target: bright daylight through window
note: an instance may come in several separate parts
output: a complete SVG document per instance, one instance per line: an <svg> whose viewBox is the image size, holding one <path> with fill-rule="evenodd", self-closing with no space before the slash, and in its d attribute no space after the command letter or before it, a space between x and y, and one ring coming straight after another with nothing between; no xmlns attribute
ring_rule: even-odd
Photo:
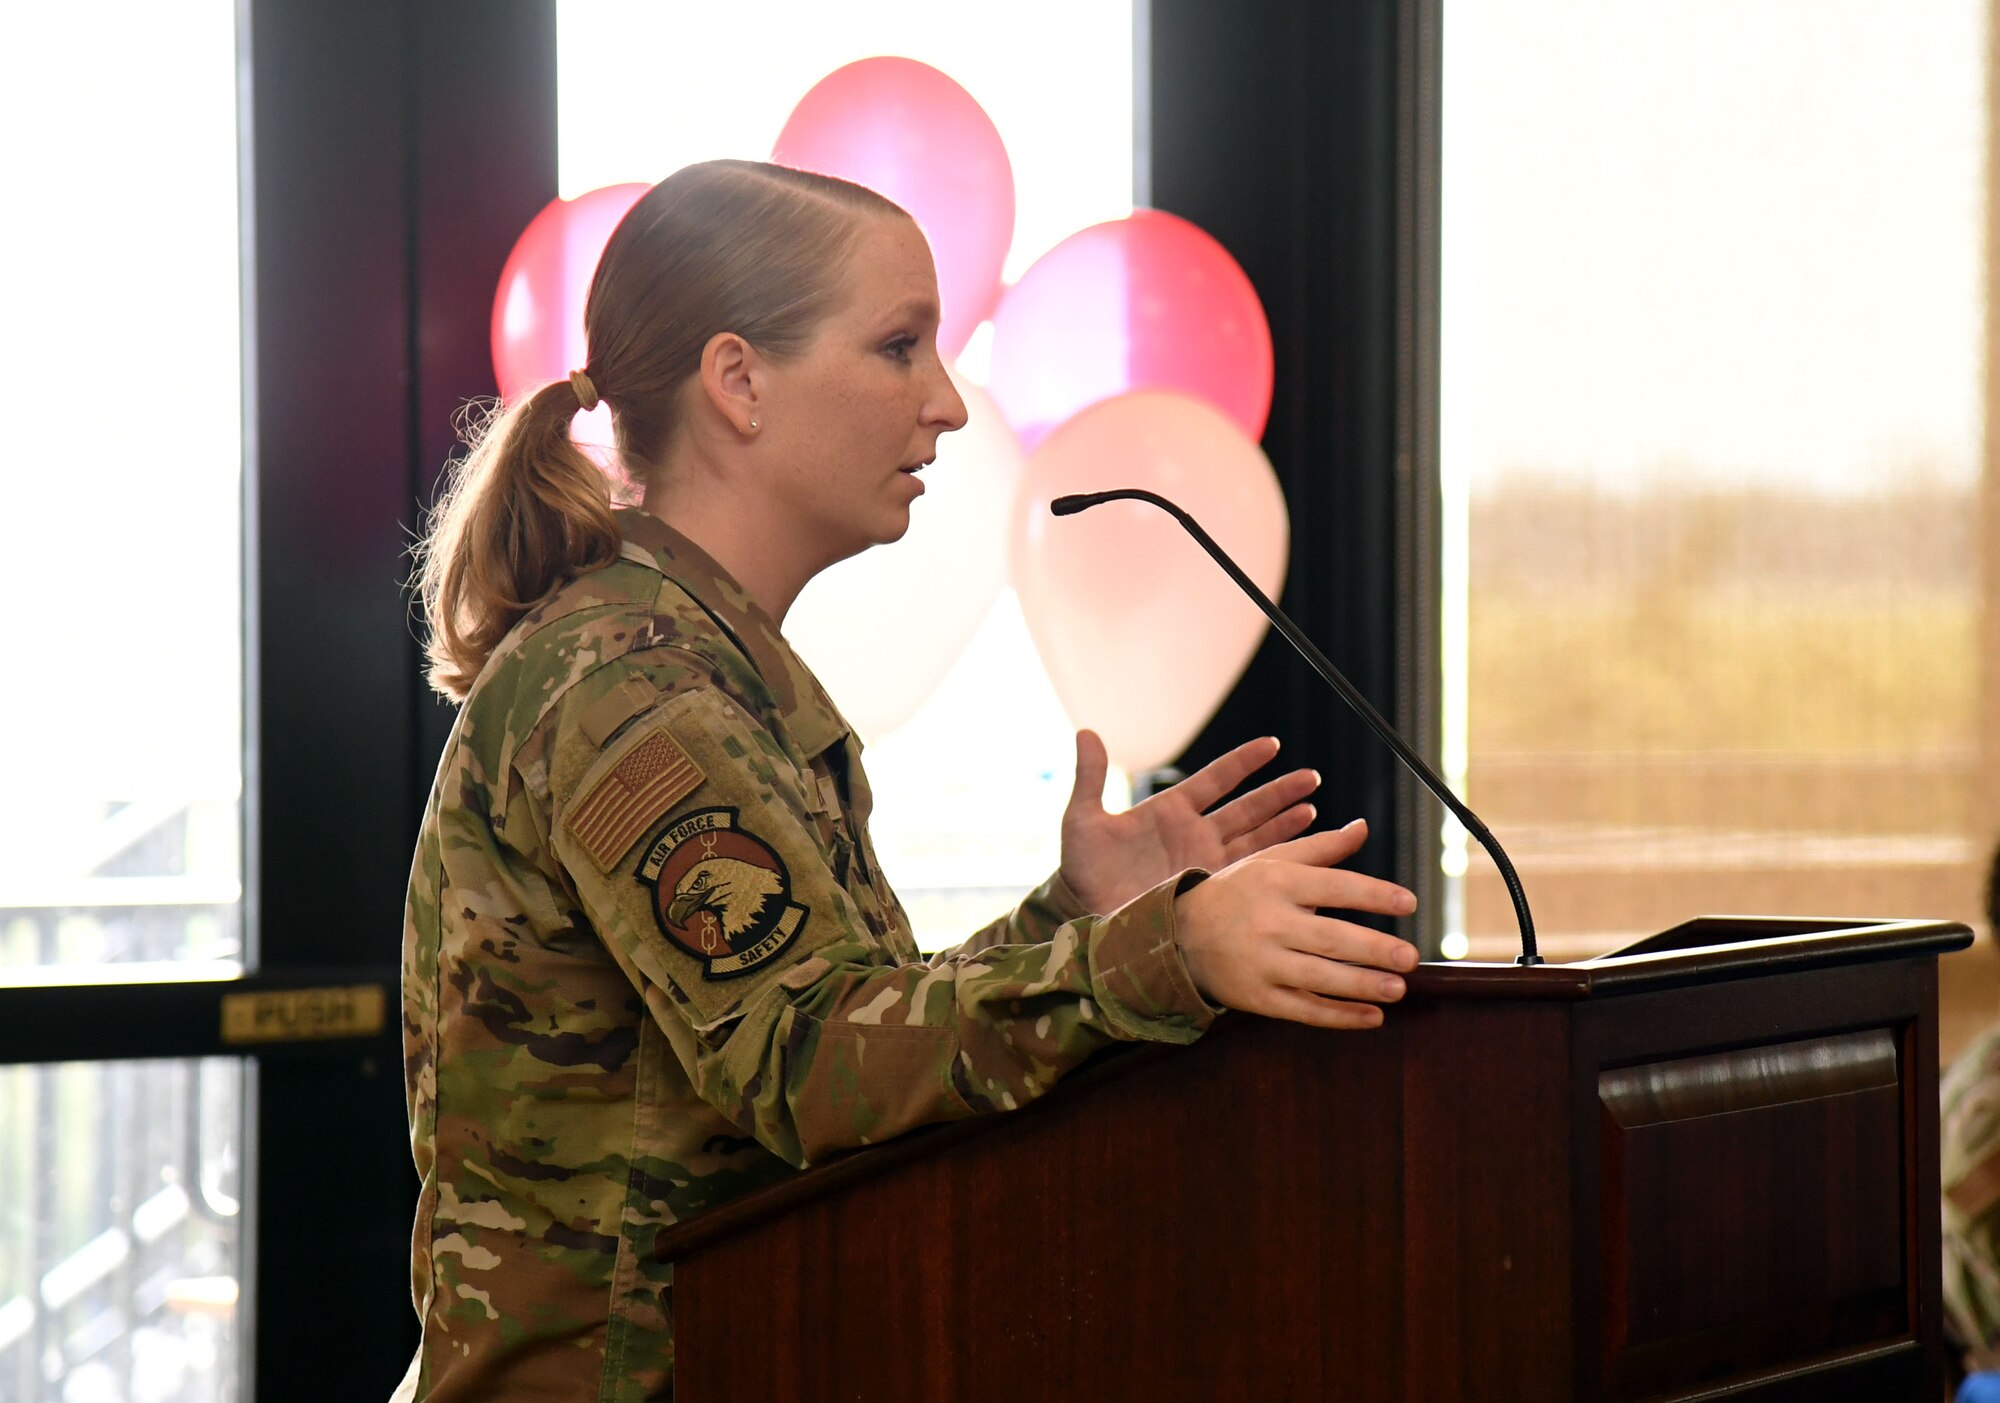
<svg viewBox="0 0 2000 1403"><path fill-rule="evenodd" d="M0 95L17 189L32 190L38 217L10 219L10 324L35 329L0 353L21 404L0 489L0 648L11 664L0 698L0 732L11 739L0 776L0 979L12 984L219 977L241 969L242 625L236 7L215 3L155 8L87 2L10 12L8 42L0 48ZM12 1400L198 1400L235 1398L243 1065L231 1060L9 1067L0 1079L0 1396ZM148 211L141 258L133 211Z"/></svg>
<svg viewBox="0 0 2000 1403"><path fill-rule="evenodd" d="M1903 6L1868 0L1513 0L1448 8L1444 33L1442 443L1446 501L1447 770L1518 860L1553 958L1593 954L1703 911L1976 918L1992 780L1977 743L1982 348L1986 7L1975 0ZM1458 839L1446 869L1462 873L1446 951L1505 958L1513 923L1497 876Z"/></svg>

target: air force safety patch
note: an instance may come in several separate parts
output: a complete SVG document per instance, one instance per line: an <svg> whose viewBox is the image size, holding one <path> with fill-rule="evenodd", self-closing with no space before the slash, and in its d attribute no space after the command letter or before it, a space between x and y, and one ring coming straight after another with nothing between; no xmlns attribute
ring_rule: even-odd
<svg viewBox="0 0 2000 1403"><path fill-rule="evenodd" d="M673 823L646 851L635 877L653 888L655 917L662 931L675 946L704 963L703 975L706 980L724 980L749 974L776 958L797 939L809 914L807 908L791 900L791 877L784 863L768 844L738 826L738 809L719 807L697 811Z"/></svg>

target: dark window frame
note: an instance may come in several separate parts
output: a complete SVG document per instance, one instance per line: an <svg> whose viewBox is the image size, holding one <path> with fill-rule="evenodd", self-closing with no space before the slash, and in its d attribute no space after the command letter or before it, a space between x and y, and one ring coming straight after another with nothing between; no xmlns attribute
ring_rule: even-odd
<svg viewBox="0 0 2000 1403"><path fill-rule="evenodd" d="M1293 551L1282 606L1416 748L1435 762L1441 743L1439 605L1438 348L1440 0L1354 0L1219 6L1195 0L1140 0L1137 186L1140 202L1185 216L1215 236L1244 267L1268 311L1276 354L1276 391L1263 444L1290 503ZM1180 762L1187 771L1254 734L1280 735L1287 763L1313 766L1324 774L1323 819L1367 818L1371 839L1353 866L1413 887L1420 911L1392 927L1435 957L1441 934L1440 807L1275 633L1263 643L1239 685Z"/></svg>

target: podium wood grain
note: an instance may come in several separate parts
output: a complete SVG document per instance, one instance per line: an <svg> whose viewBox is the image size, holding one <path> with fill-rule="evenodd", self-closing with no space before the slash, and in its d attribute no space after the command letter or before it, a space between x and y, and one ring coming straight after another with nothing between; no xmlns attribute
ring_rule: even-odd
<svg viewBox="0 0 2000 1403"><path fill-rule="evenodd" d="M1117 1052L1024 1111L929 1131L834 1161L662 1234L660 1253L676 1261L677 1396L684 1403L736 1400L1336 1399L1379 1400L1937 1399L1938 1393L1935 957L1970 937L1949 924L1739 921L1685 926L1604 961L1540 968L1425 966L1382 1030L1344 1035L1231 1016L1192 1049Z"/></svg>

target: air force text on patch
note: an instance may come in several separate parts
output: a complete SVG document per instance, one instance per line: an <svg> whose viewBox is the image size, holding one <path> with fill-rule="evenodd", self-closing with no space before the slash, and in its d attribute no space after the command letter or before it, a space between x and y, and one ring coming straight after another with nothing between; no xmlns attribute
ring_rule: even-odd
<svg viewBox="0 0 2000 1403"><path fill-rule="evenodd" d="M702 962L704 979L721 980L743 976L770 962L791 945L803 929L809 910L791 899L790 872L771 846L739 825L739 810L720 807L701 810L675 821L648 848L634 876L652 888L654 912L662 933L679 949Z"/></svg>

